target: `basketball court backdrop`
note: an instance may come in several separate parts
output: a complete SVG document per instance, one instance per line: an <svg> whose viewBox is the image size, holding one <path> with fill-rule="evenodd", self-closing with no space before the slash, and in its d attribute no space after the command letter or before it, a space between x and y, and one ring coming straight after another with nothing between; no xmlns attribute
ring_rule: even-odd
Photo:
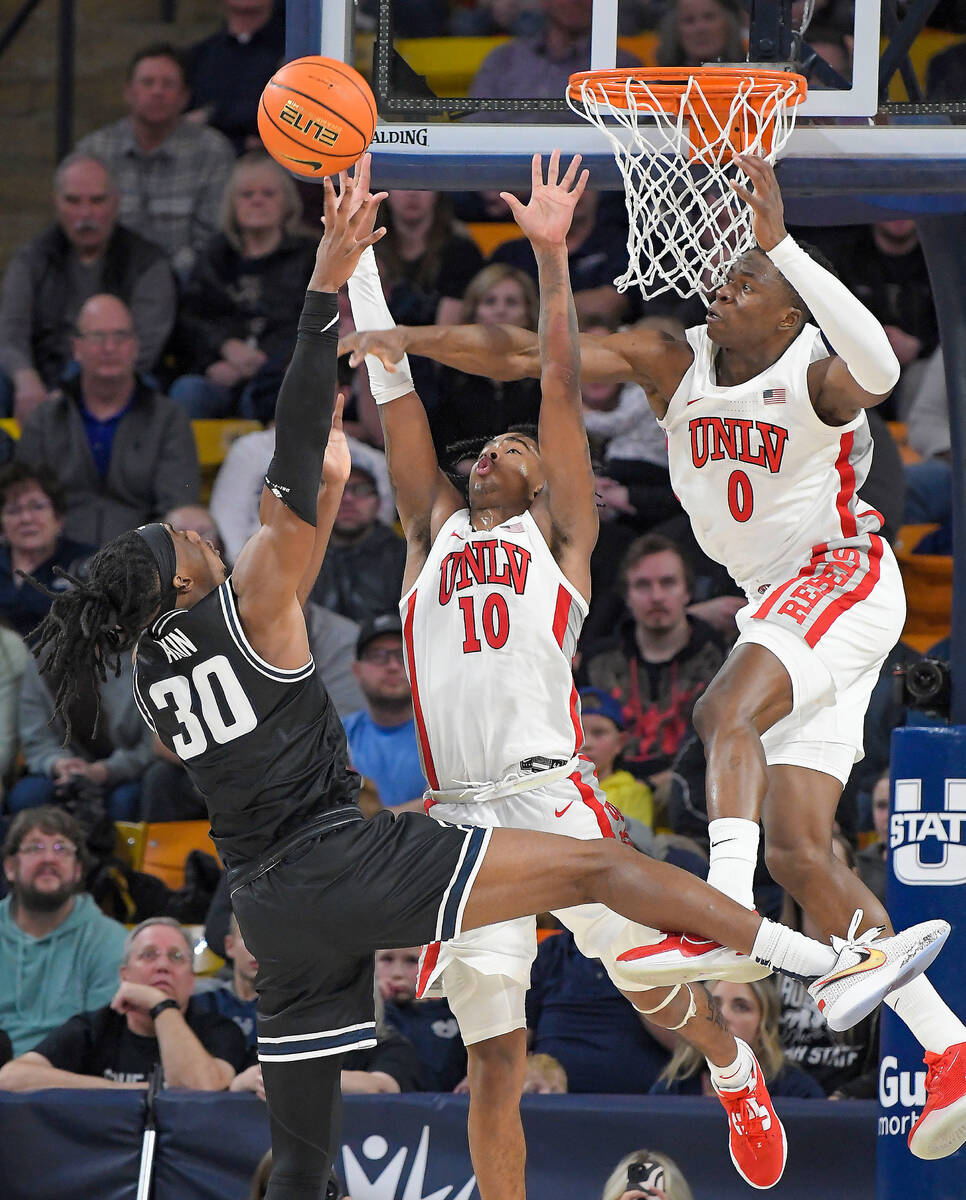
<svg viewBox="0 0 966 1200"><path fill-rule="evenodd" d="M955 727L966 725L966 347L966 71L959 100L938 105L923 99L928 59L961 38L928 28L937 0L855 0L853 27L844 38L852 59L803 27L815 5L807 0L795 24L792 0L741 0L748 11L747 62L765 69L801 73L809 84L776 165L790 225L850 225L901 217L915 218L931 277L946 368L954 471L954 598L952 628L952 728L895 744L889 911L900 926L941 913L953 922L953 933L931 976L961 1017L966 1017L966 902L957 870L966 840L958 813L966 793L966 741ZM677 155L686 173L702 169L687 163L689 128L679 127L676 144L662 143L658 123L643 115L632 129L608 113L596 124L582 117L560 92L552 95L467 94L483 58L507 38L457 37L423 26L417 39L396 34L420 7L409 0L375 0L358 8L354 0L287 0L287 58L320 53L353 65L367 77L377 98L378 118L372 145L374 187L454 190L528 190L533 153L582 153L594 188L617 191L627 186L618 162L631 140L648 170L648 154L662 171ZM877 1200L961 1198L963 1191L964 1150L945 1160L926 1164L910 1156L904 1136L923 1096L924 1070L918 1050L889 1011L884 1009L876 1182ZM588 58L574 70L610 70L624 51L653 67L657 41L653 30L620 36L619 0L593 0ZM788 1172L808 1172L808 1164L789 1160ZM676 204L680 189L667 191L664 202ZM628 200L628 220L635 222L634 197ZM646 261L646 246L631 249Z"/></svg>

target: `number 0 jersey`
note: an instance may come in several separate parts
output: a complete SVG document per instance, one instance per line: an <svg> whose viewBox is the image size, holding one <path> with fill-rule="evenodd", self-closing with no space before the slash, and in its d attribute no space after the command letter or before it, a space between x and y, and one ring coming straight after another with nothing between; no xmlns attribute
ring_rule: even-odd
<svg viewBox="0 0 966 1200"><path fill-rule="evenodd" d="M177 754L206 801L213 837L226 866L255 860L276 842L325 809L355 803L359 777L347 769L347 746L343 728L310 660L301 668L285 671L262 660L245 638L230 578L189 609L176 609L161 616L137 641L134 672L134 695L143 718L167 748Z"/></svg>
<svg viewBox="0 0 966 1200"><path fill-rule="evenodd" d="M582 743L578 700L570 666L588 606L564 576L531 514L527 511L490 530L474 532L466 509L452 515L440 530L415 583L400 604L419 746L425 775L433 790L498 780L533 755L569 761Z"/></svg>
<svg viewBox="0 0 966 1200"><path fill-rule="evenodd" d="M719 386L715 381L715 347L703 325L689 329L686 335L695 359L673 396L661 425L668 434L669 466L673 490L690 518L696 539L707 555L726 566L733 578L752 599L804 566L826 549L844 546L868 549L868 535L881 528L882 516L856 495L867 475L873 448L865 411L845 426L828 426L816 415L808 392L807 371L811 362L829 356L818 329L809 323L779 359L752 379L736 386Z"/></svg>

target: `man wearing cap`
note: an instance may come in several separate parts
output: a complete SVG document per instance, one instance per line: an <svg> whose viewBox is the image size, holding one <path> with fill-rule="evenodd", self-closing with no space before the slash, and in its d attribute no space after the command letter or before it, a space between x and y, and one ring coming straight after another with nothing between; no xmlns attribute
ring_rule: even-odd
<svg viewBox="0 0 966 1200"><path fill-rule="evenodd" d="M396 613L387 613L369 619L362 624L356 646L357 661L354 667L355 676L366 699L367 707L346 717L344 723L352 765L375 784L383 804L388 807L421 809L423 793L427 786L419 758L410 685L404 664L401 620Z"/></svg>
<svg viewBox="0 0 966 1200"><path fill-rule="evenodd" d="M311 594L314 602L358 622L396 609L401 588L406 552L405 542L379 518L380 498L375 471L369 461L353 452L351 471L343 495L320 574Z"/></svg>

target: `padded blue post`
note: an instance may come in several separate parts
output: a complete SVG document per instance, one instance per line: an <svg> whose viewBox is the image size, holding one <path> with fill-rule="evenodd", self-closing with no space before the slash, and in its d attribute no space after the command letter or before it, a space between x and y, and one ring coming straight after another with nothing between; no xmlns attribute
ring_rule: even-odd
<svg viewBox="0 0 966 1200"><path fill-rule="evenodd" d="M954 928L928 976L959 1017L966 1017L966 924L963 899L966 882L966 728L908 727L893 731L891 761L892 794L886 896L886 906L896 929L939 916L949 920ZM938 1161L920 1161L907 1150L907 1134L925 1105L925 1068L922 1048L900 1020L884 1004L881 1020L876 1188L876 1200L953 1200L964 1195L965 1150Z"/></svg>

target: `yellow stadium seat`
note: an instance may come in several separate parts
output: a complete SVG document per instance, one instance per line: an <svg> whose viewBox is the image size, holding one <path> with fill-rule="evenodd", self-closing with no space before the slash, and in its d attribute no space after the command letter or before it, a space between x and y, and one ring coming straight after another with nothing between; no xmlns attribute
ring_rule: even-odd
<svg viewBox="0 0 966 1200"><path fill-rule="evenodd" d="M259 422L252 420L229 418L220 419L200 419L192 421L192 425L202 473L215 471L222 463L232 442L243 435L264 428Z"/></svg>
<svg viewBox="0 0 966 1200"><path fill-rule="evenodd" d="M906 423L899 421L888 421L887 426L899 451L900 457L904 465L921 461L921 456L908 444L908 428Z"/></svg>
<svg viewBox="0 0 966 1200"><path fill-rule="evenodd" d="M146 822L139 822L117 821L115 825L115 854L120 858L131 868L135 870L141 870L144 857L148 826Z"/></svg>
<svg viewBox="0 0 966 1200"><path fill-rule="evenodd" d="M514 221L507 222L471 222L466 224L466 229L483 255L488 258L501 245L507 241L522 237L521 230Z"/></svg>
<svg viewBox="0 0 966 1200"><path fill-rule="evenodd" d="M913 553L914 547L925 534L935 529L935 525L903 526L896 541L895 551L902 575L907 598L907 618L901 639L921 653L949 634L951 627L953 570L952 556Z"/></svg>
<svg viewBox="0 0 966 1200"><path fill-rule="evenodd" d="M209 823L205 820L191 821L159 822L147 824L145 846L141 870L159 877L171 890L176 890L184 885L184 872L185 860L191 851L197 849L217 857L214 845L209 836Z"/></svg>

